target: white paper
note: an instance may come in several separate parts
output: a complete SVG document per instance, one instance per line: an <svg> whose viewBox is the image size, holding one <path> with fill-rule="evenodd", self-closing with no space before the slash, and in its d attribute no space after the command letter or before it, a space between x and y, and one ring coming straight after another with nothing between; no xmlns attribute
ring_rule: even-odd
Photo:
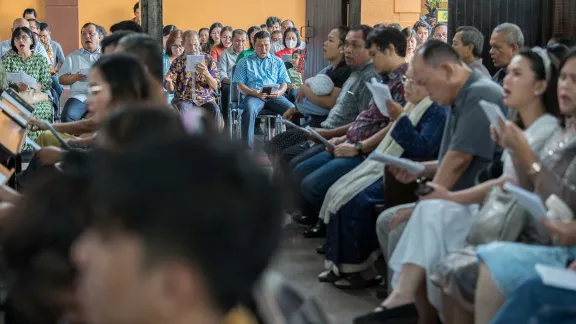
<svg viewBox="0 0 576 324"><path fill-rule="evenodd" d="M41 149L40 145L38 144L33 140L28 137L27 136L25 142L31 147L32 147L33 150L37 151Z"/></svg>
<svg viewBox="0 0 576 324"><path fill-rule="evenodd" d="M539 196L532 192L526 190L518 186L508 182L506 182L503 187L503 189L511 193L522 206L535 218L539 219L547 214L547 210L542 200Z"/></svg>
<svg viewBox="0 0 576 324"><path fill-rule="evenodd" d="M388 100L392 100L392 96L389 87L385 84L378 82L375 78L371 78L371 82L365 82L368 88L372 94L374 102L379 110L384 116L389 117L386 101Z"/></svg>
<svg viewBox="0 0 576 324"><path fill-rule="evenodd" d="M63 146L61 147L69 150L71 148L67 142L63 139L53 127L51 124L46 121L42 121L43 125L47 127L47 128L57 139L61 144Z"/></svg>
<svg viewBox="0 0 576 324"><path fill-rule="evenodd" d="M536 264L535 269L545 285L558 288L571 290L576 291L576 271L571 270L567 268L563 268L553 267L546 265L540 264Z"/></svg>
<svg viewBox="0 0 576 324"><path fill-rule="evenodd" d="M187 55L186 58L186 71L189 72L196 72L196 64L200 64L205 62L205 56L203 55Z"/></svg>
<svg viewBox="0 0 576 324"><path fill-rule="evenodd" d="M290 54L283 54L282 56L282 60L285 62L291 62L292 60L292 55Z"/></svg>
<svg viewBox="0 0 576 324"><path fill-rule="evenodd" d="M1 173L0 174L0 185L4 185L7 181L8 180L7 176Z"/></svg>
<svg viewBox="0 0 576 324"><path fill-rule="evenodd" d="M25 73L21 72L16 72L18 73L6 73L8 83L9 82L18 84L22 83L27 85L28 87L32 88L37 89L38 85L38 84L37 80L33 77Z"/></svg>
<svg viewBox="0 0 576 324"><path fill-rule="evenodd" d="M368 157L368 159L376 161L383 163L387 165L393 165L401 168L413 175L419 175L423 173L425 169L424 165L422 164L408 159L396 157L388 154L377 152L372 152Z"/></svg>
<svg viewBox="0 0 576 324"><path fill-rule="evenodd" d="M490 122L495 128L498 133L500 134L500 132L498 118L501 118L503 122L507 122L507 119L502 112L500 107L497 105L493 103L484 100L480 100L479 103Z"/></svg>
<svg viewBox="0 0 576 324"><path fill-rule="evenodd" d="M280 116L278 119L280 120L280 122L291 127L298 129L309 134L311 134L311 132L305 128L302 127L295 124L290 121L285 119Z"/></svg>
<svg viewBox="0 0 576 324"><path fill-rule="evenodd" d="M333 149L336 147L331 143L309 126L305 126L307 127L305 129L309 131L309 133L315 137L322 143L331 149Z"/></svg>

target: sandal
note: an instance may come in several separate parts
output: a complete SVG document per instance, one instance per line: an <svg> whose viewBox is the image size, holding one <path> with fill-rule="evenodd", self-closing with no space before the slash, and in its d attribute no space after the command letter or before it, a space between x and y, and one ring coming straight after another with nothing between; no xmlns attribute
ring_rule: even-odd
<svg viewBox="0 0 576 324"><path fill-rule="evenodd" d="M379 275L371 279L364 279L360 273L356 273L345 276L340 280L333 283L336 287L343 290L354 289L363 289L378 286L382 282L383 278Z"/></svg>
<svg viewBox="0 0 576 324"><path fill-rule="evenodd" d="M388 309L383 307L382 306L382 311L376 312L358 317L352 322L355 324L366 324L381 323L385 323L391 320L408 319L418 319L418 312L416 307L414 303L410 303L405 305Z"/></svg>
<svg viewBox="0 0 576 324"><path fill-rule="evenodd" d="M341 279L342 278L333 272L334 271L329 270L324 272L323 272L318 276L319 282L326 283L334 283Z"/></svg>

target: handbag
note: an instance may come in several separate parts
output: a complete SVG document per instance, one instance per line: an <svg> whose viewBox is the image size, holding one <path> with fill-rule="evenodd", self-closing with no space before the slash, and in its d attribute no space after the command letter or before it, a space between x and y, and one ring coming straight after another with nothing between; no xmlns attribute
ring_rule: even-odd
<svg viewBox="0 0 576 324"><path fill-rule="evenodd" d="M526 222L527 215L525 210L510 193L505 192L498 186L494 186L486 197L485 201L474 222L467 237L468 244L476 245L488 243L496 241L516 241L523 230Z"/></svg>
<svg viewBox="0 0 576 324"><path fill-rule="evenodd" d="M47 94L33 89L28 90L19 92L20 97L24 100L31 105L33 105L50 100Z"/></svg>

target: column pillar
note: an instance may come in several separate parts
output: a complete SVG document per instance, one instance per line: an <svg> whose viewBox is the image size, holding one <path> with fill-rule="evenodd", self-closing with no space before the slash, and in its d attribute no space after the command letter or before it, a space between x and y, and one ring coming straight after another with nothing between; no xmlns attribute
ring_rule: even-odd
<svg viewBox="0 0 576 324"><path fill-rule="evenodd" d="M78 0L45 0L45 21L49 24L53 39L61 44L65 55L67 55L78 48L80 31L79 30L78 5Z"/></svg>
<svg viewBox="0 0 576 324"><path fill-rule="evenodd" d="M163 16L162 7L162 0L141 0L141 21L144 31L162 43Z"/></svg>

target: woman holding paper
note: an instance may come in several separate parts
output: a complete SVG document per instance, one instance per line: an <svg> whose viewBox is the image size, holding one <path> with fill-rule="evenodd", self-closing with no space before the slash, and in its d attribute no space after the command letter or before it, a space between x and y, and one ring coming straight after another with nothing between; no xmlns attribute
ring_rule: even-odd
<svg viewBox="0 0 576 324"><path fill-rule="evenodd" d="M462 316L462 312L457 312L455 303L444 302L448 299L441 299L441 290L433 283L440 282L445 293L451 291L452 284L458 284L458 278L446 276L449 281L447 285L440 280L431 281L431 273L436 279L436 267L441 260L445 260L453 255L448 253L469 245L467 235L477 216L498 204L500 195L494 193L488 194L493 187L501 185L507 181L518 182L520 177L516 174L523 169L515 168L510 155L505 153L504 174L500 178L488 181L466 190L450 192L445 188L433 183L428 184L435 190L430 194L423 197L419 207L431 212L413 214L389 262L389 266L394 272L394 277L397 283L392 294L380 305L385 309L406 310L414 307L417 292L425 287L428 302L440 312L447 323L470 322L474 320L453 320L454 316ZM555 69L544 50L538 49L524 49L513 59L508 67L508 73L504 81L504 105L517 110L520 117L519 123L525 127L524 131L515 126L530 152L541 152L546 140L559 131L559 126ZM451 262L446 267L461 267L468 259L459 258L460 262ZM384 317L390 314L385 311L368 316ZM478 205L483 203L487 196L489 200L485 202L484 206L481 210ZM420 302L417 309L423 309L425 302ZM496 137L498 143L502 142Z"/></svg>
<svg viewBox="0 0 576 324"><path fill-rule="evenodd" d="M341 178L331 186L324 200L320 214L319 226L327 226L325 271L319 277L320 281L333 282L338 288L360 288L368 284L370 279L376 276L373 264L377 257L379 248L372 211L373 204L382 203L383 177L384 169L381 163L366 159L362 164ZM397 103L389 102L390 110L400 110L391 114L395 121L390 131L374 151L406 158L433 159L437 156L448 111L431 101L423 87L413 84L409 78L404 85L405 97L408 102L403 110Z"/></svg>
<svg viewBox="0 0 576 324"><path fill-rule="evenodd" d="M576 208L576 160L574 154L576 146L576 80L576 50L571 50L561 64L558 82L558 100L561 113L565 116L571 116L566 121L566 127L561 135L553 137L539 156L530 151L525 139L521 137L516 127L508 123L501 125L501 134L498 138L500 143L512 151L515 164L522 168L535 188L535 192L545 201L551 194L555 194L574 212ZM576 259L576 222L573 220L569 222L543 219L538 225L544 225L559 246L553 247L538 246L515 243L494 243L478 246L477 254L482 262L476 290L476 323L487 323L503 304L505 297L525 280L537 274L534 267L537 263L566 269L568 261Z"/></svg>
<svg viewBox="0 0 576 324"><path fill-rule="evenodd" d="M36 45L36 39L30 29L26 27L19 27L13 30L11 41L11 50L1 59L7 73L23 74L33 78L38 85L33 86L29 84L20 83L16 84L21 92L31 90L40 91L46 94L46 100L36 103L33 115L35 118L52 122L54 118L54 113L51 101L48 96L52 85L52 80L50 74L50 65L46 58L32 50ZM34 141L40 135L40 131L33 131L29 130L27 136ZM31 150L28 144L25 144L23 150Z"/></svg>

